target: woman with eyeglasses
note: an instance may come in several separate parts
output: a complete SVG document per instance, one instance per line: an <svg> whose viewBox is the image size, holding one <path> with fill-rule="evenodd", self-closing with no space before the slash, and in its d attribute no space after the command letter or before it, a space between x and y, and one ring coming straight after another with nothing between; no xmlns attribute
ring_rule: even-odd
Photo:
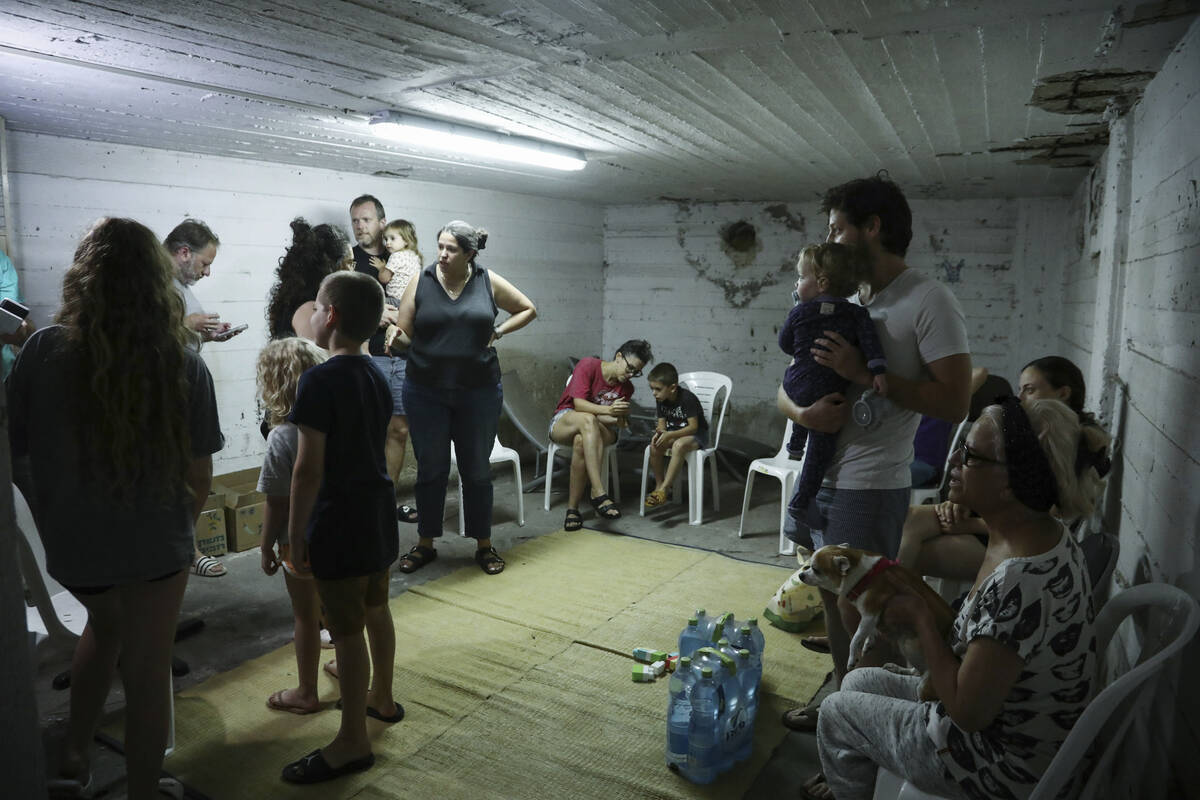
<svg viewBox="0 0 1200 800"><path fill-rule="evenodd" d="M1094 693L1096 659L1091 586L1082 552L1061 519L1089 514L1102 482L1088 455L1089 437L1076 412L1058 399L1021 401L1011 396L985 409L963 445L952 455L949 485L950 500L978 511L986 525L986 547L973 585L957 615L947 642L937 630L930 607L902 581L886 570L881 576L898 593L888 601L881 627L913 630L920 643L938 700L920 701L917 690L922 678L879 668L853 669L823 704L816 728L826 795L846 800L871 797L879 765L927 792L950 798L1027 798Z"/></svg>
<svg viewBox="0 0 1200 800"><path fill-rule="evenodd" d="M601 467L604 448L616 441L618 428L627 426L634 387L629 379L641 376L643 370L653 359L650 344L643 340L629 340L620 345L610 362L593 357L581 359L576 365L563 391L549 426L549 436L556 444L572 447L568 506L564 523L564 530L575 531L583 527L579 506L587 488L589 501L599 518L612 521L621 517L620 510L606 492L601 476Z"/></svg>
<svg viewBox="0 0 1200 800"><path fill-rule="evenodd" d="M966 581L974 578L983 559L987 541L987 526L981 518L973 515L970 507L950 499L938 505L911 506L905 523L897 561L926 576ZM1085 384L1081 371L1072 361L1059 356L1048 356L1031 361L1020 373L1018 394L1022 400L1055 399L1063 402L1076 413L1086 442L1087 458L1102 479L1111 468L1106 453L1109 436L1098 426L1092 414L1084 411Z"/></svg>

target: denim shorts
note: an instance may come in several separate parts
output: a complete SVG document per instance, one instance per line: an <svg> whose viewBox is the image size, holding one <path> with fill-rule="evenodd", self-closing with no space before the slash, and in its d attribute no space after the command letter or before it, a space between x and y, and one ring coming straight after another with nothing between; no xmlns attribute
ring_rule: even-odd
<svg viewBox="0 0 1200 800"><path fill-rule="evenodd" d="M807 519L797 520L790 513L786 515L784 535L792 541L815 550L826 544L846 544L894 558L898 552L904 522L907 515L912 491L908 488L881 490L857 490L822 487L809 507Z"/></svg>
<svg viewBox="0 0 1200 800"><path fill-rule="evenodd" d="M399 416L406 415L403 399L403 388L406 376L407 358L399 356L395 357L371 355L372 360L386 378L393 398L393 416Z"/></svg>
<svg viewBox="0 0 1200 800"><path fill-rule="evenodd" d="M551 419L548 428L548 437L552 442L552 432L556 422L564 416L567 412L573 410L568 408L567 408L557 410Z"/></svg>

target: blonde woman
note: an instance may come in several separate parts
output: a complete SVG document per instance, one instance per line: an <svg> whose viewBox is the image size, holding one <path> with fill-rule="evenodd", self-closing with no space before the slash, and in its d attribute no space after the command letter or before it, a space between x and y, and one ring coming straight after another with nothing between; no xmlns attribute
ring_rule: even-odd
<svg viewBox="0 0 1200 800"><path fill-rule="evenodd" d="M927 792L951 798L1027 798L1093 694L1096 665L1092 591L1082 552L1052 507L1067 518L1089 514L1102 481L1077 413L1059 400L1020 401L1011 397L985 409L962 446L951 456L950 499L976 510L986 522L987 549L971 590L958 613L948 642L937 632L929 607L886 572L882 575L899 590L886 609L884 626L911 629L918 636L938 700L921 702L916 693L921 678L870 667L848 671L839 690L824 700L816 729L823 774L804 786L807 798L871 798L878 766L882 766Z"/></svg>
<svg viewBox="0 0 1200 800"><path fill-rule="evenodd" d="M212 378L200 357L189 349L183 302L174 288L174 266L151 230L131 219L105 218L83 236L64 279L59 323L36 332L25 344L7 384L12 455L30 459L36 520L45 547L48 572L79 599L89 616L72 661L70 717L54 793L82 793L90 783L90 747L118 663L126 700L125 750L129 799L156 797L169 722L170 663L175 627L193 555L194 525L211 486L212 454L222 447Z"/></svg>

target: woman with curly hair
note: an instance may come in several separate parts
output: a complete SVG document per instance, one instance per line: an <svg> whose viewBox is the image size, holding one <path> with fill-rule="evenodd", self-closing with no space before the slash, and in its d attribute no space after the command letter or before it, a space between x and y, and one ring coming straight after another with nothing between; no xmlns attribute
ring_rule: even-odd
<svg viewBox="0 0 1200 800"><path fill-rule="evenodd" d="M320 283L326 275L352 264L352 257L347 236L340 227L328 224L310 226L303 218L297 217L290 224L293 236L291 245L279 260L275 282L268 295L267 314L269 334L272 339L296 335L313 340L309 322Z"/></svg>
<svg viewBox="0 0 1200 800"><path fill-rule="evenodd" d="M89 614L72 662L70 716L55 792L82 792L90 782L89 749L115 672L119 670L126 696L126 756L129 798L154 797L168 732L171 652L176 622L193 554L194 526L211 485L212 454L222 448L212 377L200 357L189 349L182 302L173 285L173 264L151 230L131 219L103 218L82 238L64 281L58 324L37 331L24 346L7 383L10 442L14 459L28 457L36 522L45 548L47 572L77 597Z"/></svg>

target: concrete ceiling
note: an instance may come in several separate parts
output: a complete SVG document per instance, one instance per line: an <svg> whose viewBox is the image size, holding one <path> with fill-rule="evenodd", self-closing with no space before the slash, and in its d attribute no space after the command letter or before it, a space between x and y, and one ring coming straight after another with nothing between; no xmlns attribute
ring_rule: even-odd
<svg viewBox="0 0 1200 800"><path fill-rule="evenodd" d="M1182 37L1200 2L1177 0L1134 6L1084 0L940 0L353 0L250 0L174 2L147 0L0 0L0 115L15 130L611 203L650 202L664 197L706 200L806 199L837 182L884 168L916 196L955 198L1069 194L1106 142L1105 107L1128 105ZM572 174L466 161L431 152L416 152L379 140L368 131L367 115L387 107L569 145L587 152L588 168Z"/></svg>

